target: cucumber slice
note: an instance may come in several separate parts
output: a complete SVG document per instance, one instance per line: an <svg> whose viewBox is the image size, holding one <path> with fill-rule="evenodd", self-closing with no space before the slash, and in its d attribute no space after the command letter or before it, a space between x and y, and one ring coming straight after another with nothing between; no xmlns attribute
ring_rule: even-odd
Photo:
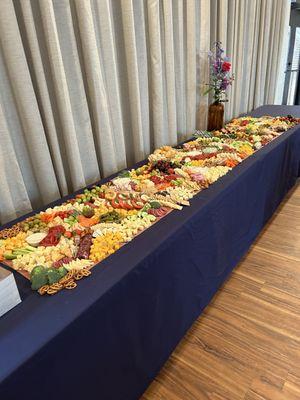
<svg viewBox="0 0 300 400"><path fill-rule="evenodd" d="M4 254L4 258L8 260L12 260L17 258L17 256L13 254Z"/></svg>

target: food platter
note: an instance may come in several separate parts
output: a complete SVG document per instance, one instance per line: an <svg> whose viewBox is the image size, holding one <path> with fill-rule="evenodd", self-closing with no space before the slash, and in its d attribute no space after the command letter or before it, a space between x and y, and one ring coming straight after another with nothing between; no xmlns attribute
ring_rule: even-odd
<svg viewBox="0 0 300 400"><path fill-rule="evenodd" d="M0 231L0 261L18 272L31 281L31 288L41 294L53 295L64 289L75 289L78 281L89 276L93 267L125 245L154 224L159 223L171 212L178 212L189 205L193 197L207 188L255 152L295 125L300 121L292 117L265 117L260 118L244 117L233 120L219 131L209 132L195 132L194 138L176 147L164 146L154 151L148 158L147 162L138 168L124 171L106 183L90 187L60 204L25 218L16 224Z"/></svg>

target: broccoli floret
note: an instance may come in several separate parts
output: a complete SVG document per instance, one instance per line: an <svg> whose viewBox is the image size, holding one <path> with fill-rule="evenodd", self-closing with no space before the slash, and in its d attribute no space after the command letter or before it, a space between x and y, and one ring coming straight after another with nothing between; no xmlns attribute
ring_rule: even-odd
<svg viewBox="0 0 300 400"><path fill-rule="evenodd" d="M38 273L44 272L46 271L45 267L41 265L37 266L36 266L32 269L30 277L31 276L32 277L36 274L40 274Z"/></svg>
<svg viewBox="0 0 300 400"><path fill-rule="evenodd" d="M66 275L68 271L65 267L62 266L60 267L56 270L59 274L60 275L60 279Z"/></svg>
<svg viewBox="0 0 300 400"><path fill-rule="evenodd" d="M48 284L48 281L47 272L44 268L44 271L39 272L39 273L37 272L31 276L31 287L33 290L37 290L41 287Z"/></svg>
<svg viewBox="0 0 300 400"><path fill-rule="evenodd" d="M58 270L53 268L49 268L47 271L47 275L48 281L50 285L57 282L61 279L61 275L59 271Z"/></svg>
<svg viewBox="0 0 300 400"><path fill-rule="evenodd" d="M155 201L153 201L149 202L149 203L151 207L151 208L158 209L162 206L161 205L159 202Z"/></svg>

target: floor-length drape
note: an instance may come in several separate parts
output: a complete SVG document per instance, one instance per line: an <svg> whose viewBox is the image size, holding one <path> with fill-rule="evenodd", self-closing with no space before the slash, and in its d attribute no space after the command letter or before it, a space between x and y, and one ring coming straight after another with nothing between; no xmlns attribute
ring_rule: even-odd
<svg viewBox="0 0 300 400"><path fill-rule="evenodd" d="M271 103L275 100L277 76L282 65L279 58L289 9L287 0L171 0L1 0L0 8L0 222L5 222L29 210L82 187L146 157L153 148L166 144L173 145L189 136L196 127L205 129L208 100L203 94L209 75L207 55L213 41L221 39L233 61L233 67L236 79L229 95L230 100L226 108L227 118L247 111L265 102Z"/></svg>
<svg viewBox="0 0 300 400"><path fill-rule="evenodd" d="M227 54L232 61L233 70L235 77L235 82L229 90L229 101L226 105L226 120L234 117L265 104L281 103L283 87L285 62L284 51L288 37L288 29L290 10L290 0L211 0L211 7L215 10L211 14L211 42L218 40L222 42Z"/></svg>

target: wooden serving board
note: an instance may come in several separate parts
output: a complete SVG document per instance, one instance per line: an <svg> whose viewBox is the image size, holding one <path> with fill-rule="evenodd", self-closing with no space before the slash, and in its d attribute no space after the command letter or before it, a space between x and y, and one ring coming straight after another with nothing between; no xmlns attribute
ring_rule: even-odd
<svg viewBox="0 0 300 400"><path fill-rule="evenodd" d="M13 268L13 264L12 261L8 260L4 260L0 262L3 263L3 264L8 266L13 270L19 273L25 277L26 279L30 280L30 274L25 270L17 270Z"/></svg>

